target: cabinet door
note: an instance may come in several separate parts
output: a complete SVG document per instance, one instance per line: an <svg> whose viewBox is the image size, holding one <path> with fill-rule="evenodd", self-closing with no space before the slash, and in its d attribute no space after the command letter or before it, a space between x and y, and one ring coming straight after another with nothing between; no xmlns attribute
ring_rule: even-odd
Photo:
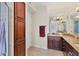
<svg viewBox="0 0 79 59"><path fill-rule="evenodd" d="M78 56L79 54L74 48L63 39L63 51L65 56Z"/></svg>
<svg viewBox="0 0 79 59"><path fill-rule="evenodd" d="M49 39L48 40L48 49L52 49L53 47L53 40Z"/></svg>
<svg viewBox="0 0 79 59"><path fill-rule="evenodd" d="M53 49L62 50L62 41L61 37L50 36L52 37L48 37L48 47L49 49Z"/></svg>
<svg viewBox="0 0 79 59"><path fill-rule="evenodd" d="M55 37L54 46L55 44L54 48L58 50L62 50L62 41L61 37Z"/></svg>
<svg viewBox="0 0 79 59"><path fill-rule="evenodd" d="M48 49L53 49L54 45L53 43L55 42L53 40L55 39L51 36L48 36Z"/></svg>

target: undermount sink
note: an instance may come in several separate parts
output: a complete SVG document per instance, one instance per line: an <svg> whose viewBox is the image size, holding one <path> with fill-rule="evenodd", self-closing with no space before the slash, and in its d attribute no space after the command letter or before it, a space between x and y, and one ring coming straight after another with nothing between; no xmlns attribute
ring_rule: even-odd
<svg viewBox="0 0 79 59"><path fill-rule="evenodd" d="M48 33L48 36L61 36L61 34L59 33Z"/></svg>

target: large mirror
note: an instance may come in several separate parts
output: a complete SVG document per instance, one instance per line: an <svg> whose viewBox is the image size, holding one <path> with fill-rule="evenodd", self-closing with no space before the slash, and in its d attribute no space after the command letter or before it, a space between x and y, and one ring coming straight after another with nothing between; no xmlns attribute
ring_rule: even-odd
<svg viewBox="0 0 79 59"><path fill-rule="evenodd" d="M74 31L75 35L79 35L79 20L75 20L77 21L74 21Z"/></svg>
<svg viewBox="0 0 79 59"><path fill-rule="evenodd" d="M62 26L62 32L66 32L66 22L64 21L61 22Z"/></svg>
<svg viewBox="0 0 79 59"><path fill-rule="evenodd" d="M67 30L65 29L67 29L66 25L66 21L63 21L59 19L59 20L55 18L52 18L49 23L49 32L52 33L63 32L67 32Z"/></svg>
<svg viewBox="0 0 79 59"><path fill-rule="evenodd" d="M57 21L55 19L51 19L49 23L49 32L52 33L56 33L57 31Z"/></svg>

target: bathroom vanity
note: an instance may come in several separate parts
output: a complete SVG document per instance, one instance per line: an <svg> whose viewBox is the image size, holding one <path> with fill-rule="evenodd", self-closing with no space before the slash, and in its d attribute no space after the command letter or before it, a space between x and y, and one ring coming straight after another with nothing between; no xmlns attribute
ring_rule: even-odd
<svg viewBox="0 0 79 59"><path fill-rule="evenodd" d="M48 49L52 49L59 50L63 51L63 52L65 56L78 56L79 54L79 47L78 40L77 40L78 38L79 39L78 37L77 39L75 37L74 35L68 34L61 34L63 35L57 34L48 34Z"/></svg>

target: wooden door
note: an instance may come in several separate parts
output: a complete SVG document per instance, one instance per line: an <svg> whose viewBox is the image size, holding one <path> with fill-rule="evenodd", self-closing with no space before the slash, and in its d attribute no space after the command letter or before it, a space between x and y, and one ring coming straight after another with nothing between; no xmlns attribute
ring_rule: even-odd
<svg viewBox="0 0 79 59"><path fill-rule="evenodd" d="M25 54L25 3L21 2L14 2L14 55L17 56L24 56Z"/></svg>

